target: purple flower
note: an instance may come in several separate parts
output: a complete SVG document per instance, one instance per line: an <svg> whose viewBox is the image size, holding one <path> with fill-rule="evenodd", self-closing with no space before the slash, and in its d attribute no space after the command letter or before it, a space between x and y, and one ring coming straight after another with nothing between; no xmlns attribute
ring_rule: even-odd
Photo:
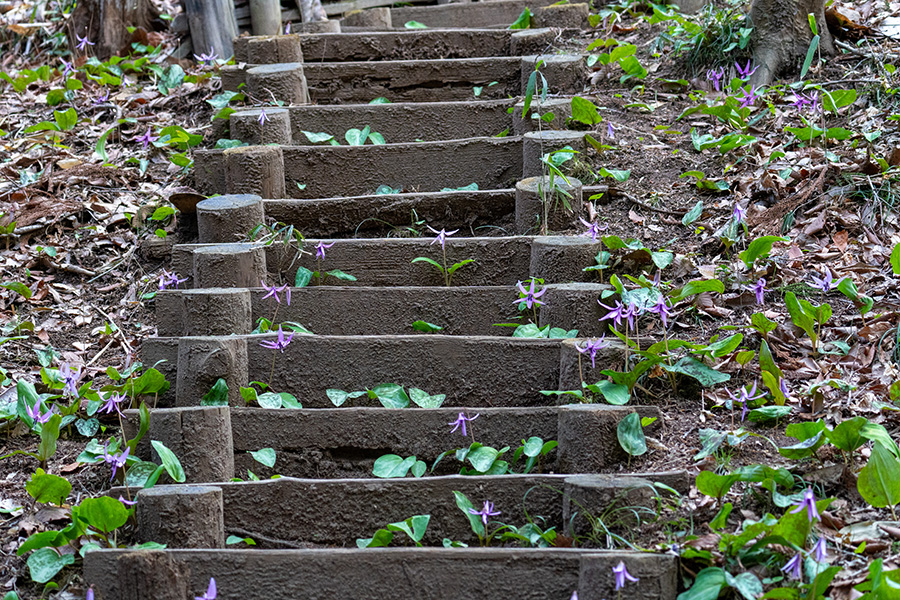
<svg viewBox="0 0 900 600"><path fill-rule="evenodd" d="M528 290L523 286L521 280L517 284L518 290L524 297L514 301L515 304L519 304L524 301L528 309L530 309L535 305L544 305L545 303L537 299L546 293L547 289L545 288L538 292L535 292L535 288L536 282L534 278L532 278Z"/></svg>
<svg viewBox="0 0 900 600"><path fill-rule="evenodd" d="M285 35L287 35L291 34L291 24L292 23L288 22L285 27Z"/></svg>
<svg viewBox="0 0 900 600"><path fill-rule="evenodd" d="M120 495L118 499L122 503L127 506L133 506L137 504L137 501L126 500L123 496Z"/></svg>
<svg viewBox="0 0 900 600"><path fill-rule="evenodd" d="M104 447L104 453L102 457L104 461L112 466L112 475L110 481L115 480L117 469L125 466L130 452L130 448L126 447L125 451L119 454L109 454L108 447L109 442L108 441Z"/></svg>
<svg viewBox="0 0 900 600"><path fill-rule="evenodd" d="M194 54L194 58L205 65L211 65L218 57L214 50L215 49L211 46L208 54L199 54L201 55Z"/></svg>
<svg viewBox="0 0 900 600"><path fill-rule="evenodd" d="M614 128L611 122L609 121L608 120L607 131L607 135L610 139L614 139L615 137L614 132Z"/></svg>
<svg viewBox="0 0 900 600"><path fill-rule="evenodd" d="M292 340L294 333L292 332L289 337L285 338L281 325L279 325L277 340L275 341L266 340L262 341L260 345L269 349L278 350L283 353L284 350Z"/></svg>
<svg viewBox="0 0 900 600"><path fill-rule="evenodd" d="M615 306L611 307L604 304L598 300L598 304L609 312L598 320L601 321L612 319L616 327L619 327L623 319L628 316L628 311L621 302L622 301L617 300Z"/></svg>
<svg viewBox="0 0 900 600"><path fill-rule="evenodd" d="M600 349L607 347L609 343L605 341L605 335L595 341L589 340L585 341L583 346L576 345L576 350L581 354L589 353L592 365L592 368L595 368L595 361L597 353Z"/></svg>
<svg viewBox="0 0 900 600"><path fill-rule="evenodd" d="M470 418L466 416L464 412L460 412L457 419L453 422L447 424L453 426L451 433L455 432L459 429L461 429L461 432L464 437L467 435L466 422L470 422L476 420L480 414L480 413Z"/></svg>
<svg viewBox="0 0 900 600"><path fill-rule="evenodd" d="M739 63L735 62L735 67L741 79L747 79L751 77L759 67L758 66L751 68L751 62L748 60L744 68L741 67Z"/></svg>
<svg viewBox="0 0 900 600"><path fill-rule="evenodd" d="M811 276L813 280L811 286L821 290L823 293L827 293L836 288L845 277L834 282L833 276L829 268L825 266L825 274L821 279L815 276Z"/></svg>
<svg viewBox="0 0 900 600"><path fill-rule="evenodd" d="M746 215L746 211L742 208L738 202L736 202L734 208L733 215L732 213L732 218L736 220L739 225L744 222Z"/></svg>
<svg viewBox="0 0 900 600"><path fill-rule="evenodd" d="M269 120L265 112L265 108L261 108L260 111L259 118L258 116L258 121L261 126L266 122Z"/></svg>
<svg viewBox="0 0 900 600"><path fill-rule="evenodd" d="M748 391L746 387L743 387L738 390L738 396L735 396L731 391L726 388L726 391L733 402L740 402L743 408L742 412L741 421L744 420L748 411L748 405L749 403L765 396L764 392L754 396L757 390L757 383L754 382L751 389Z"/></svg>
<svg viewBox="0 0 900 600"><path fill-rule="evenodd" d="M577 591L578 590L574 591L570 599L571 600L578 600L578 596Z"/></svg>
<svg viewBox="0 0 900 600"><path fill-rule="evenodd" d="M316 256L317 260L325 260L325 250L332 247L336 242L332 242L331 244L324 244L323 242L319 242L316 247Z"/></svg>
<svg viewBox="0 0 900 600"><path fill-rule="evenodd" d="M147 149L148 145L153 142L159 139L159 137L152 134L152 129L149 125L147 132L142 136L138 136L132 139L143 143L143 149Z"/></svg>
<svg viewBox="0 0 900 600"><path fill-rule="evenodd" d="M164 268L160 275L158 289L161 291L167 289L168 286L173 286L176 290L179 284L185 282L189 278L178 278L177 274L173 272L168 272Z"/></svg>
<svg viewBox="0 0 900 600"><path fill-rule="evenodd" d="M663 325L664 329L667 328L667 319L672 314L664 296L660 295L655 304L647 309L648 311L659 315Z"/></svg>
<svg viewBox="0 0 900 600"><path fill-rule="evenodd" d="M640 305L633 303L629 303L623 315L623 316L627 321L629 329L634 330L635 327L634 320L635 317L640 317L643 313L643 309Z"/></svg>
<svg viewBox="0 0 900 600"><path fill-rule="evenodd" d="M62 76L66 79L74 70L73 64L68 62L61 58L60 59L64 68Z"/></svg>
<svg viewBox="0 0 900 600"><path fill-rule="evenodd" d="M827 557L827 545L826 541L824 537L819 537L817 541L813 547L811 553L815 560L820 563L825 561Z"/></svg>
<svg viewBox="0 0 900 600"><path fill-rule="evenodd" d="M205 594L201 596L195 598L195 600L216 600L217 596L217 589L215 579L211 577L208 588Z"/></svg>
<svg viewBox="0 0 900 600"><path fill-rule="evenodd" d="M819 91L814 91L809 94L808 101L810 105L810 112L814 113L818 112L820 108L819 99Z"/></svg>
<svg viewBox="0 0 900 600"><path fill-rule="evenodd" d="M711 69L706 71L707 79L712 82L713 86L716 91L721 91L720 85L723 78L724 78L725 72L723 67L719 67L718 69Z"/></svg>
<svg viewBox="0 0 900 600"><path fill-rule="evenodd" d="M61 378L63 379L65 391L76 398L78 395L78 380L81 378L82 372L81 366L76 370L71 369L67 363L64 363L59 371Z"/></svg>
<svg viewBox="0 0 900 600"><path fill-rule="evenodd" d="M102 412L106 414L110 414L114 411L120 415L123 414L119 406L122 402L128 399L127 396L116 393L112 393L107 399L105 404L100 408L98 412Z"/></svg>
<svg viewBox="0 0 900 600"><path fill-rule="evenodd" d="M802 565L802 558L801 553L798 552L780 569L787 574L790 579L799 580L802 578L802 573L801 569Z"/></svg>
<svg viewBox="0 0 900 600"><path fill-rule="evenodd" d="M106 89L104 94L102 96L98 96L93 102L93 105L96 106L100 105L108 101L109 99L109 89Z"/></svg>
<svg viewBox="0 0 900 600"><path fill-rule="evenodd" d="M85 50L87 46L94 46L95 44L88 39L86 34L84 38L80 37L76 34L77 45L77 49L83 51Z"/></svg>
<svg viewBox="0 0 900 600"><path fill-rule="evenodd" d="M41 414L41 401L39 398L31 408L26 402L25 405L26 414L36 423L44 424L50 419L53 414L52 408L45 413Z"/></svg>
<svg viewBox="0 0 900 600"><path fill-rule="evenodd" d="M473 508L468 509L469 514L476 515L480 515L484 525L487 526L489 517L497 516L502 513L499 511L494 512L494 504L491 502L486 500L483 507L481 511L477 511Z"/></svg>
<svg viewBox="0 0 900 600"><path fill-rule="evenodd" d="M94 591L93 586L90 586L87 591L86 593L85 600L95 600L95 595Z"/></svg>
<svg viewBox="0 0 900 600"><path fill-rule="evenodd" d="M782 377L779 382L779 389L784 396L786 400L791 398L789 390L787 386L786 379Z"/></svg>
<svg viewBox="0 0 900 600"><path fill-rule="evenodd" d="M585 227L589 228L585 232L579 235L579 237L585 237L590 236L593 242L597 243L597 239L601 231L605 230L608 227L604 226L601 227L596 221L589 222L580 217L579 216L579 220Z"/></svg>
<svg viewBox="0 0 900 600"><path fill-rule="evenodd" d="M764 278L760 278L754 285L750 286L746 286L745 289L749 290L754 292L756 299L758 305L764 305L764 293L766 290L766 281Z"/></svg>
<svg viewBox="0 0 900 600"><path fill-rule="evenodd" d="M270 297L274 297L276 303L280 304L280 299L278 295L279 292L285 292L287 305L290 306L290 296L291 292L288 284L285 284L279 287L277 286L267 286L264 281L261 281L262 286L267 292L262 299L265 299Z"/></svg>
<svg viewBox="0 0 900 600"><path fill-rule="evenodd" d="M793 107L794 106L798 113L802 111L803 107L811 101L803 94L795 94L795 100L791 103Z"/></svg>
<svg viewBox="0 0 900 600"><path fill-rule="evenodd" d="M748 108L754 105L759 96L756 92L756 87L752 86L750 90L743 89L743 96L739 98L741 108Z"/></svg>
<svg viewBox="0 0 900 600"><path fill-rule="evenodd" d="M617 591L623 589L626 581L637 582L640 580L634 577L630 574L629 574L623 561L620 561L617 566L612 569L615 579L615 590Z"/></svg>
<svg viewBox="0 0 900 600"><path fill-rule="evenodd" d="M448 232L442 228L439 232L431 227L426 225L429 230L436 234L437 237L434 239L430 245L439 242L443 250L445 244L446 238L458 232L459 230Z"/></svg>
<svg viewBox="0 0 900 600"><path fill-rule="evenodd" d="M814 520L821 519L817 509L815 496L811 488L807 488L804 492L803 499L799 502L794 510L790 511L791 514L797 513L805 509L807 512L808 520L811 524Z"/></svg>

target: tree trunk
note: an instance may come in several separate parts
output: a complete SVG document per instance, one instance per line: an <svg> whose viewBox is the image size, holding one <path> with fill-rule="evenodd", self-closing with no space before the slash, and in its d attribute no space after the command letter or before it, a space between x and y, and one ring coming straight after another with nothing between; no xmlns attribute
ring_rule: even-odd
<svg viewBox="0 0 900 600"><path fill-rule="evenodd" d="M233 0L185 0L185 8L191 33L191 40L195 54L210 53L221 59L227 59L233 56L233 39L239 34L235 17Z"/></svg>
<svg viewBox="0 0 900 600"><path fill-rule="evenodd" d="M753 23L754 63L759 67L752 80L755 85L767 85L783 72L791 71L805 58L813 35L808 22L808 14L813 13L820 38L819 47L822 54L830 54L834 52L833 40L826 23L824 12L824 0L754 0L750 13L750 17Z"/></svg>
<svg viewBox="0 0 900 600"><path fill-rule="evenodd" d="M152 21L159 15L150 0L79 0L70 19L68 30L70 48L75 49L79 42L77 38L85 38L94 45L86 45L83 50L73 50L82 54L92 54L103 60L129 47L132 35L127 27L140 27L150 31Z"/></svg>
<svg viewBox="0 0 900 600"><path fill-rule="evenodd" d="M296 0L301 14L302 20L304 23L309 22L326 21L328 18L320 0Z"/></svg>

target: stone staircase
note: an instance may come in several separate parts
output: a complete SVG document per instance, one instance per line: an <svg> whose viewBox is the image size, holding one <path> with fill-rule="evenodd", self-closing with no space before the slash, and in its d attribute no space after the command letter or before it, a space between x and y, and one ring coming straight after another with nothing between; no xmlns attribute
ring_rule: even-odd
<svg viewBox="0 0 900 600"><path fill-rule="evenodd" d="M100 600L192 598L204 592L212 576L220 598L530 598L600 600L617 594L612 568L621 562L641 581L625 590L632 597L673 600L679 586L675 556L608 548L599 522L633 528L636 514L654 514L667 488L686 493L691 481L684 472L612 474L627 458L616 437L617 422L632 412L662 420L657 407L571 404L541 391L576 390L622 356L622 347L614 343L599 351L594 369L575 345L603 333L597 300L607 288L583 271L599 249L588 236L537 235L541 200L525 181L542 175L542 154L567 146L586 151L584 133L564 130L570 95L584 91L584 57L551 53L560 30L475 29L510 0L474 4L392 9L392 16L455 29L364 31L237 39L238 65L223 72L223 87L284 106L237 111L230 116L228 135L251 145L195 152L196 186L210 197L181 219L196 222L198 242L174 247L171 269L187 280L180 290L163 290L156 296L159 336L144 343L141 360L160 369L174 385L151 412L148 439L160 440L182 460L188 484L156 486L137 495L137 540L165 543L164 550L100 550L85 555L86 578ZM413 456L431 466L445 451L477 441L486 446L515 448L531 437L559 443L529 474L459 475L461 464L450 455L423 477L375 479L372 465L381 455ZM538 547L495 540L481 548L468 517L458 506L455 491L463 494L477 507L488 500L499 513L491 522L556 530L556 546ZM543 278L547 291L537 315L540 323L579 332L579 339L518 339L501 326L519 317L517 282ZM335 406L329 390L370 390L387 382L446 396L439 408L388 408L367 393ZM397 548L356 548L357 540L416 515L431 515L419 548L396 533ZM540 108L559 117L541 127L523 111L521 95L538 59L553 94ZM446 287L441 273L416 257L442 261L442 248L430 237L384 237L424 225L460 232L445 240L448 263L472 259ZM239 390L258 380L292 396L303 408L265 408L248 404ZM312 145L304 132L332 134L342 144L344 131L368 125L389 143L381 145ZM261 285L293 285L306 271L339 270L355 277L293 288L276 306ZM260 319L305 326L281 352L260 346L277 335L254 332ZM611 190L573 183L575 214L554 214L554 222L570 227L582 215L582 198ZM202 398L222 379L227 385L227 406L202 406ZM563 23L582 22L587 6L552 11ZM249 454L264 448L275 450L275 467L262 466ZM470 417L470 438L449 430L460 412ZM308 236L300 247L277 236L292 230ZM270 225L271 237L247 241L262 222ZM438 333L416 332L415 321L439 324ZM256 546L224 544L229 536L254 539ZM131 413L125 427L136 431L139 416ZM155 460L148 442L137 453ZM323 260L313 250L321 241L327 247ZM253 472L260 480L232 481ZM379 96L392 103L367 104ZM395 193L375 193L383 185Z"/></svg>

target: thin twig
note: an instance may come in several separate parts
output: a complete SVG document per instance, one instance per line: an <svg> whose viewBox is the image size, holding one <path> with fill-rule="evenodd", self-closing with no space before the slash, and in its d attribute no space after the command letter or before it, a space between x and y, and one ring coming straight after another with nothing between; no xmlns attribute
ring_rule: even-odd
<svg viewBox="0 0 900 600"><path fill-rule="evenodd" d="M240 528L229 528L227 532L233 534L246 538L248 537L257 540L262 541L268 544L295 549L301 549L305 547L297 543L270 537Z"/></svg>
<svg viewBox="0 0 900 600"><path fill-rule="evenodd" d="M683 217L689 211L676 211L655 207L647 204L626 193L621 194L632 203L636 205L651 211L667 214L679 217Z"/></svg>

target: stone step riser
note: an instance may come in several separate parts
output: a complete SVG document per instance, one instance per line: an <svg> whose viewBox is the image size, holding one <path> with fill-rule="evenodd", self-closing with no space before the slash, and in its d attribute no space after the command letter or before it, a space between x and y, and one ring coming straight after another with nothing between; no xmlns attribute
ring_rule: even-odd
<svg viewBox="0 0 900 600"><path fill-rule="evenodd" d="M375 459L385 454L416 457L431 467L443 451L471 444L472 436L485 445L499 449L508 445L512 450L503 458L509 461L522 440L536 435L545 441L556 440L560 445L541 462L541 473L597 473L626 459L615 434L618 421L634 411L642 417L658 418L660 414L656 407L638 406L576 405L534 408L485 408L465 413L475 419L468 424L471 437L449 432L460 411L456 409L410 409L358 408L351 399L345 407L328 409L281 409L207 407L155 410L151 412L148 436L139 443L136 454L145 460L156 459L148 440L158 440L179 456L189 484L228 480L249 470L264 478L274 475L320 479L371 476ZM278 457L274 470L255 461L248 452L271 447ZM125 428L130 438L138 432L139 413L126 411ZM436 474L454 474L462 466L452 457L443 460ZM645 429L652 434L658 421Z"/></svg>
<svg viewBox="0 0 900 600"><path fill-rule="evenodd" d="M438 60L363 61L357 62L311 63L291 62L268 64L245 64L221 67L222 89L228 91L247 91L255 98L268 102L272 99L290 104L316 103L323 104L366 103L381 96L392 102L462 101L475 99L474 86L483 88L478 98L488 100L524 95L528 80L539 60L543 62L541 70L547 82L549 92L555 94L577 94L583 91L586 80L586 70L583 57L579 55L527 55Z"/></svg>
<svg viewBox="0 0 900 600"><path fill-rule="evenodd" d="M543 524L542 529L553 527L560 533L576 534L588 524L588 517L597 517L615 508L636 508L625 520L633 524L655 512L660 495L653 483L662 483L682 493L691 487L687 472L675 471L631 476L567 475L450 476L380 480L370 479L309 480L286 477L261 481L199 485L162 485L139 492L137 508L137 540L154 541L176 548L214 548L224 546L224 537L232 535L289 540L294 543L354 547L356 539L371 536L378 528L416 515L431 514L431 520L422 543L439 546L444 538L475 545L479 544L465 516L456 506L453 491L460 491L478 508L488 499L502 515L494 520L519 526L527 522L529 515ZM109 492L115 497L126 489L116 487Z"/></svg>
<svg viewBox="0 0 900 600"><path fill-rule="evenodd" d="M519 289L514 287L469 288L465 287L347 288L328 286L291 288L291 304L287 304L286 292L279 294L281 301L277 305L264 289L233 289L167 290L158 293L155 301L158 335L166 337L250 334L261 318L299 323L317 335L406 335L416 333L411 323L421 320L441 326L443 335L510 336L511 328L495 326L500 323L525 323L534 316L526 313L524 321L518 307ZM590 284L547 285L538 316L541 323L568 330L577 329L580 337L598 337L608 329L598 321L606 312L597 302L602 292L610 290L611 286Z"/></svg>
<svg viewBox="0 0 900 600"><path fill-rule="evenodd" d="M249 244L184 244L173 247L172 270L189 280L182 285L189 288L251 288L259 286L260 280L294 282L298 267L304 267L314 271L340 269L356 277L357 282L339 281L342 286L444 286L443 276L431 265L411 260L423 256L442 262L441 250L428 238L338 239L326 252L326 260L318 265L313 253L297 257L296 248L275 244L265 246ZM594 264L599 245L587 237L521 237L494 238L447 238L446 245L448 265L467 259L475 260L454 272L453 286L510 286L533 277L543 279L547 284L575 281L596 281L596 275L582 270ZM311 252L321 240L307 239L304 246ZM327 283L334 284L339 282L332 278Z"/></svg>
<svg viewBox="0 0 900 600"><path fill-rule="evenodd" d="M123 550L97 550L85 556L85 579L96 584L97 596L103 600L179 600L205 593L211 576L216 579L220 599L263 598L270 600L292 600L299 597L362 600L390 598L400 600L444 600L449 597L471 600L514 600L525 596L566 600L577 590L580 600L599 600L616 597L612 568L624 560L629 572L640 579L639 595L642 600L674 600L678 590L678 570L675 557L618 551L611 552L565 549L488 549L399 548L374 550L173 550L142 552Z"/></svg>
<svg viewBox="0 0 900 600"><path fill-rule="evenodd" d="M597 353L595 370L588 359L582 360L580 370L576 340L558 340L430 335L345 337L295 335L283 353L260 346L261 340L273 340L275 335L245 336L150 338L142 345L142 362L156 366L174 386L158 399L158 407L195 406L221 377L229 386L229 405L245 406L238 389L252 381L270 382L275 391L293 394L305 408L328 408L333 406L326 394L326 389L361 390L385 383L421 388L431 394L446 394L445 407L463 406L473 408L490 406L509 407L549 406L565 402L539 393L543 390L580 390L582 380L594 382L602 377L599 371L619 363L623 347L616 341ZM377 401L359 397L357 405L379 406Z"/></svg>

